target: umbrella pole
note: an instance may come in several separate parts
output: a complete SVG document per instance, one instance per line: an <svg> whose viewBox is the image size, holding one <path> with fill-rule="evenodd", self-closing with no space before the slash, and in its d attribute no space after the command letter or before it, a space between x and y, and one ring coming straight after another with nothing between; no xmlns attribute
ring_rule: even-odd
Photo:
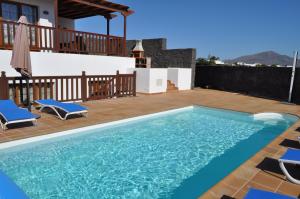
<svg viewBox="0 0 300 199"><path fill-rule="evenodd" d="M291 77L290 87L289 94L288 102L291 103L292 100L293 88L295 76L296 68L298 56L298 51L295 52L295 53L293 65Z"/></svg>
<svg viewBox="0 0 300 199"><path fill-rule="evenodd" d="M31 112L31 106L30 99L30 95L29 90L30 92L29 85L29 78L26 78L26 86L27 100L27 107L30 112Z"/></svg>

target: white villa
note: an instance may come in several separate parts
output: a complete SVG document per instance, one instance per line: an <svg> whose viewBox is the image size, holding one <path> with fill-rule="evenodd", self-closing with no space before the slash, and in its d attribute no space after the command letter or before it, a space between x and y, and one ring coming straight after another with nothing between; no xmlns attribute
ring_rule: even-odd
<svg viewBox="0 0 300 199"><path fill-rule="evenodd" d="M127 6L113 3L107 1L83 0L10 0L0 0L0 61L1 71L6 71L7 76L16 76L19 74L11 69L9 64L14 35L18 19L22 15L26 16L29 22L29 39L31 51L33 75L77 75L84 71L88 74L109 74L114 73L118 70L123 73L129 68L134 68L135 60L131 58L125 57L126 53L126 18L134 12ZM99 34L74 30L74 20L97 15L103 16L107 21L106 34ZM124 18L124 34L121 36L116 36L110 35L110 21L117 16Z"/></svg>
<svg viewBox="0 0 300 199"><path fill-rule="evenodd" d="M168 83L175 88L181 90L186 90L191 88L191 69L136 69L136 62L135 58L128 57L126 50L127 26L127 17L135 13L128 6L100 0L0 0L0 71L5 71L7 77L15 77L20 75L10 65L15 33L17 26L17 22L20 16L26 16L30 24L28 24L29 41L31 53L32 70L33 76L53 77L54 76L79 76L84 70L86 75L115 75L118 70L120 74L127 74L137 70L136 84L135 88L137 92L146 93L160 93L168 91ZM106 34L100 34L75 30L75 20L93 16L103 16L106 20ZM116 17L123 17L123 36L114 36L110 34L110 22Z"/></svg>

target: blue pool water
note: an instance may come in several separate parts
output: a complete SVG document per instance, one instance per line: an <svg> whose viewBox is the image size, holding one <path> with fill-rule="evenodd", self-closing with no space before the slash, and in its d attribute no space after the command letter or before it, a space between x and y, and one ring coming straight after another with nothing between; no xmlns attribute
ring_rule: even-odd
<svg viewBox="0 0 300 199"><path fill-rule="evenodd" d="M298 120L296 116L284 115L284 121L272 122L255 121L250 114L202 107L189 109L108 127L91 130L79 134L41 141L33 144L28 144L6 149L0 151L0 169L14 180L25 192L32 199L64 198L74 199L79 198L127 198L195 198L203 193L254 154Z"/></svg>

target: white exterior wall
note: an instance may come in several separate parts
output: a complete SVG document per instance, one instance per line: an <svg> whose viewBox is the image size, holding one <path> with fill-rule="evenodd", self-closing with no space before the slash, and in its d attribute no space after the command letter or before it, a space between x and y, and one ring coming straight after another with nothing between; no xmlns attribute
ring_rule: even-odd
<svg viewBox="0 0 300 199"><path fill-rule="evenodd" d="M59 27L65 29L70 29L74 30L75 28L75 21L76 20L70 19L59 17L58 19Z"/></svg>
<svg viewBox="0 0 300 199"><path fill-rule="evenodd" d="M179 89L177 90L189 90L191 89L191 85L192 71L190 68L168 68L168 80L169 80L176 85L175 86Z"/></svg>
<svg viewBox="0 0 300 199"><path fill-rule="evenodd" d="M136 92L145 93L149 94L162 93L167 91L167 69L163 69L157 68L158 69L151 68L153 69L141 68L137 68L135 69L128 69L129 73L131 73L135 70L137 72L136 85Z"/></svg>
<svg viewBox="0 0 300 199"><path fill-rule="evenodd" d="M129 68L135 68L135 58L120 57L108 56L88 55L70 54L58 53L36 52L31 52L31 57L33 76L54 76L61 75L59 76L70 75L81 75L82 71L86 71L86 75L101 75L116 74L117 69L122 73L127 73ZM0 71L5 71L8 76L20 76L15 70L11 68L10 63L12 51L6 50L0 50Z"/></svg>

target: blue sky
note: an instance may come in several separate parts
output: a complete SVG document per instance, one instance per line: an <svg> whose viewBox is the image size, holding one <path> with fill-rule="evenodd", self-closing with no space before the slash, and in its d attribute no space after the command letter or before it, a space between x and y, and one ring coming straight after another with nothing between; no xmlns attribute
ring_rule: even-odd
<svg viewBox="0 0 300 199"><path fill-rule="evenodd" d="M128 18L128 39L159 38L168 38L168 48L197 48L197 57L207 57L209 54L218 56L224 59L269 50L292 56L294 50L300 50L300 0L188 0L184 1L180 0L111 0L114 2L129 5L136 13ZM76 21L76 28L80 30L102 33L106 32L105 20L101 17L92 17ZM111 34L118 35L123 35L123 18L120 16L112 21Z"/></svg>

